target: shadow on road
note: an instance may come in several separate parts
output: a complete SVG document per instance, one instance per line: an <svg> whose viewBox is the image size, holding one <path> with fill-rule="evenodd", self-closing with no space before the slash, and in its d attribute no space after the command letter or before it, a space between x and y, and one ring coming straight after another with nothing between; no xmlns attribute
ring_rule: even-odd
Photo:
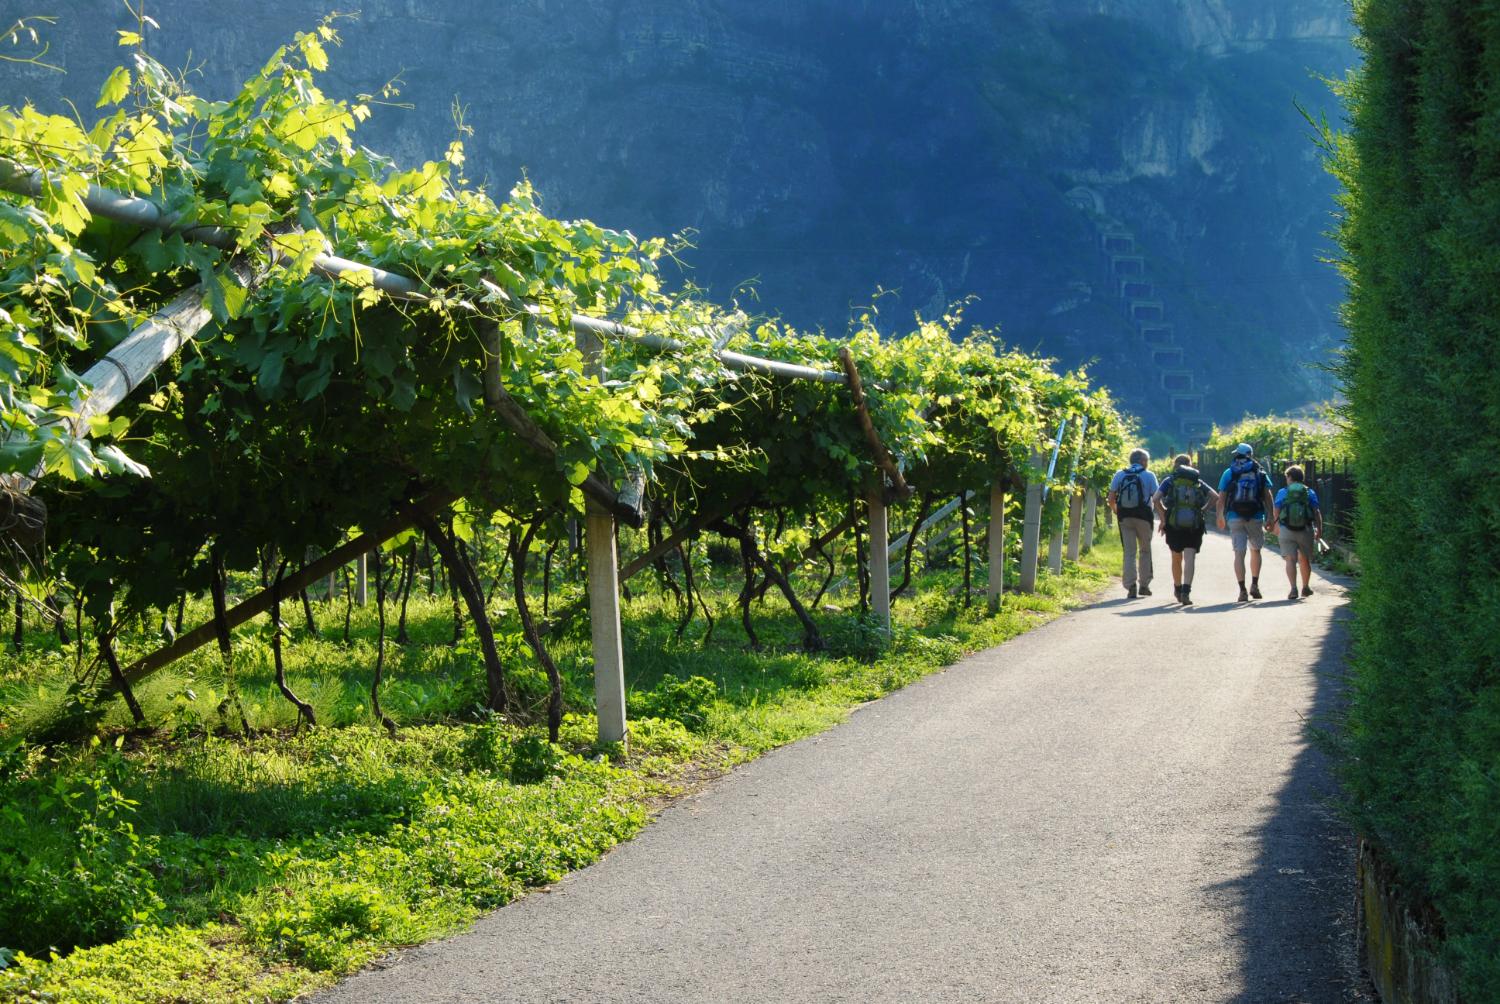
<svg viewBox="0 0 1500 1004"><path fill-rule="evenodd" d="M1120 612L1119 616L1128 617L1140 617L1170 614L1180 610L1180 605L1173 603L1158 603L1152 598L1147 598L1145 602L1154 604L1150 606L1139 606ZM1138 603L1143 601L1134 601Z"/></svg>
<svg viewBox="0 0 1500 1004"><path fill-rule="evenodd" d="M1242 990L1228 1000L1238 1004L1295 1001L1307 1004L1347 1004L1374 1001L1359 970L1355 938L1354 842L1348 827L1336 814L1335 801L1339 792L1329 755L1313 741L1314 731L1336 729L1345 700L1348 608L1338 610L1325 638L1306 637L1304 653L1315 659L1316 690L1310 716L1303 725L1306 742L1276 797L1275 806L1259 828L1243 834L1259 843L1255 868L1239 880L1208 887L1211 898L1236 912L1242 959Z"/></svg>

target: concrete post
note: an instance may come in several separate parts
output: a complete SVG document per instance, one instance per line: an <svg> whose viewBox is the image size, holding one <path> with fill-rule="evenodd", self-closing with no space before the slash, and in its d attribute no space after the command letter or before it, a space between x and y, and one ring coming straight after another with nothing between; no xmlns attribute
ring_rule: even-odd
<svg viewBox="0 0 1500 1004"><path fill-rule="evenodd" d="M601 743L628 742L618 579L618 562L614 517L591 499L586 505L584 524L584 543L589 598L599 739ZM584 356L586 373L602 378L602 341L597 335L580 328L575 331L576 345Z"/></svg>
<svg viewBox="0 0 1500 1004"><path fill-rule="evenodd" d="M1084 552L1090 551L1094 544L1094 537L1097 521L1097 491L1091 487L1086 489L1085 498L1084 533L1083 548Z"/></svg>
<svg viewBox="0 0 1500 1004"><path fill-rule="evenodd" d="M991 485L990 502L988 562L988 607L991 613L998 611L1003 594L1005 539L1005 510L1006 496L1002 482L997 477Z"/></svg>
<svg viewBox="0 0 1500 1004"><path fill-rule="evenodd" d="M358 606L363 607L367 604L368 594L368 565L367 554L361 554L356 561L356 602Z"/></svg>
<svg viewBox="0 0 1500 1004"><path fill-rule="evenodd" d="M1049 537L1048 568L1053 575L1060 575L1062 571L1063 541L1066 530L1066 509L1060 506L1057 518Z"/></svg>
<svg viewBox="0 0 1500 1004"><path fill-rule="evenodd" d="M891 628L890 607L890 577L888 547L888 525L883 485L877 484L867 493L869 541L869 566L872 609L882 627L888 634Z"/></svg>
<svg viewBox="0 0 1500 1004"><path fill-rule="evenodd" d="M1083 519L1083 494L1075 490L1070 494L1069 507L1069 520L1067 552L1068 559L1076 562L1080 555L1082 525Z"/></svg>
<svg viewBox="0 0 1500 1004"><path fill-rule="evenodd" d="M1019 574L1019 587L1022 592L1029 593L1035 591L1038 565L1042 508L1042 483L1034 480L1027 484L1023 522L1022 556Z"/></svg>
<svg viewBox="0 0 1500 1004"><path fill-rule="evenodd" d="M602 743L625 742L627 735L622 637L620 623L617 556L613 515L589 501L585 521L585 541L599 738Z"/></svg>

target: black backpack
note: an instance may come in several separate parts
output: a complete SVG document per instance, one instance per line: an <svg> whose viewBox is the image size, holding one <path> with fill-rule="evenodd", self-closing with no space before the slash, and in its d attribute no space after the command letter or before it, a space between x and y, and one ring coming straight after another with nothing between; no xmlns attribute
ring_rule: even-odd
<svg viewBox="0 0 1500 1004"><path fill-rule="evenodd" d="M1229 507L1235 514L1247 519L1254 517L1263 510L1263 472L1258 462L1251 460L1233 462L1230 467L1232 479L1228 487Z"/></svg>
<svg viewBox="0 0 1500 1004"><path fill-rule="evenodd" d="M1134 470L1127 470L1119 485L1116 495L1118 509L1121 514L1132 513L1149 512L1144 486L1140 473Z"/></svg>

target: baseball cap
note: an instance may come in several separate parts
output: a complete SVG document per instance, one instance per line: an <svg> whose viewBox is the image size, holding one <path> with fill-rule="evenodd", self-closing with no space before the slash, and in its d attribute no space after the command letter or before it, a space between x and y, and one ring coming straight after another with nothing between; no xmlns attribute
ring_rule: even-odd
<svg viewBox="0 0 1500 1004"><path fill-rule="evenodd" d="M1241 456L1248 457L1253 455L1252 447L1246 443L1241 443L1234 448L1233 453L1236 456Z"/></svg>

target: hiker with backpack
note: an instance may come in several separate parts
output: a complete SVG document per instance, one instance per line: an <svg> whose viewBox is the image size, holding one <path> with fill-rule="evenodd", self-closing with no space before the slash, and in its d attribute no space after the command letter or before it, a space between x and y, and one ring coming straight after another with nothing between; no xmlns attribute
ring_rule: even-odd
<svg viewBox="0 0 1500 1004"><path fill-rule="evenodd" d="M1279 539L1291 588L1288 600L1299 599L1297 584L1297 569L1300 561L1302 586L1300 594L1303 598L1312 595L1310 584L1311 562L1317 542L1323 534L1323 517L1316 492L1306 485L1304 471L1299 465L1291 465L1285 471L1287 485L1276 494L1274 501L1275 517L1280 526Z"/></svg>
<svg viewBox="0 0 1500 1004"><path fill-rule="evenodd" d="M1147 467L1151 458L1146 450L1138 448L1131 452L1128 467L1116 472L1111 480L1107 503L1117 519L1124 551L1123 564L1123 581L1129 599L1151 595L1149 585L1154 573L1151 554L1153 515L1150 501L1160 487L1155 476Z"/></svg>
<svg viewBox="0 0 1500 1004"><path fill-rule="evenodd" d="M1203 480L1186 453L1174 457L1172 473L1162 480L1159 489L1152 497L1152 505L1161 523L1161 531L1172 554L1172 569L1176 599L1184 606L1191 605L1190 591L1194 573L1196 555L1201 549L1205 528L1204 511L1211 501L1216 501L1219 495Z"/></svg>
<svg viewBox="0 0 1500 1004"><path fill-rule="evenodd" d="M1250 444L1242 443L1235 447L1230 467L1224 471L1219 482L1219 497L1216 503L1218 528L1229 530L1234 553L1234 567L1239 586L1238 602L1263 598L1258 586L1265 532L1275 533L1277 526L1270 478L1254 458ZM1245 580L1246 550L1250 551L1250 586L1247 593Z"/></svg>

